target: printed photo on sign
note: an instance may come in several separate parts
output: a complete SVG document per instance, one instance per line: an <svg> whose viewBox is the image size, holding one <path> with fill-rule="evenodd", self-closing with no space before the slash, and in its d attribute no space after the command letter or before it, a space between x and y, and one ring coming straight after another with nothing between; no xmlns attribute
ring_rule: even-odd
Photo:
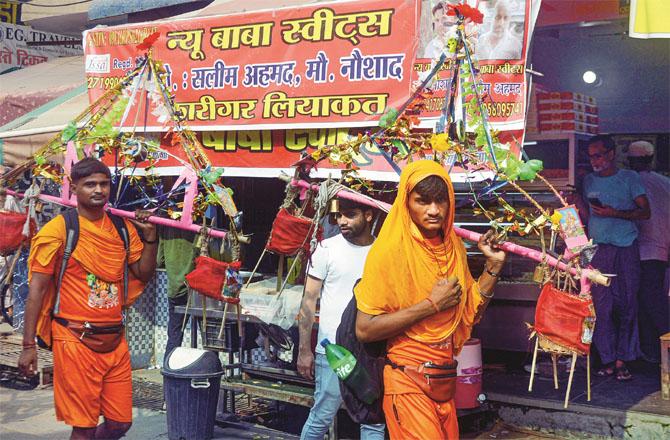
<svg viewBox="0 0 670 440"><path fill-rule="evenodd" d="M481 0L478 5L480 10L484 15L484 20L478 30L479 35L474 52L478 60L516 60L522 58L525 22L526 0Z"/></svg>
<svg viewBox="0 0 670 440"><path fill-rule="evenodd" d="M447 13L447 7L448 1L431 1L431 11L430 18L431 22L430 29L424 35L428 34L430 37L427 44L420 49L419 53L422 58L436 58L440 56L447 45L450 38L456 38L457 34L456 27L457 21L455 16L449 16ZM425 35L423 40L426 40Z"/></svg>
<svg viewBox="0 0 670 440"><path fill-rule="evenodd" d="M461 112L461 100L458 87L453 87L451 83L454 76L454 67L458 62L467 63L464 47L458 50L459 38L455 7L465 4L469 7L460 9L465 18L463 27L468 49L475 68L478 72L478 90L492 128L500 132L500 140L514 145L520 142L525 124L526 90L525 60L540 2L539 0L432 0L422 2L420 24L418 56L413 65L412 82L414 88L427 78L442 54L446 54L445 64L426 86L432 92L419 116L424 128L433 128L445 109L452 90L456 93L455 112ZM459 78L468 83L473 79L466 73L467 78ZM473 130L466 122L466 130Z"/></svg>
<svg viewBox="0 0 670 440"><path fill-rule="evenodd" d="M589 243L588 237L586 236L584 228L579 217L578 211L574 205L567 206L556 211L562 215L559 221L559 224L561 235L570 251L576 253L584 246Z"/></svg>
<svg viewBox="0 0 670 440"><path fill-rule="evenodd" d="M470 0L463 2L478 10L483 14L483 21L480 25L466 21L465 27L466 35L477 60L521 60L523 55L527 9L526 0ZM430 5L430 13L423 13L419 53L419 58L437 59L444 51L448 52L449 40L457 38L457 20L455 15L449 15L449 5L457 5L463 3L456 0L433 0L423 5ZM427 20L426 15L431 16Z"/></svg>

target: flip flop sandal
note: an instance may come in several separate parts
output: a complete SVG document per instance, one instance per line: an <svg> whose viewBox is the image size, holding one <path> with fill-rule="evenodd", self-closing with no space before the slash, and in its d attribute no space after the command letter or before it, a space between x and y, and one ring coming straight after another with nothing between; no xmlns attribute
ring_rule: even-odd
<svg viewBox="0 0 670 440"><path fill-rule="evenodd" d="M627 381L632 380L633 377L629 371L625 366L617 368L616 369L616 380L621 381Z"/></svg>
<svg viewBox="0 0 670 440"><path fill-rule="evenodd" d="M596 375L602 377L606 377L611 376L615 374L615 368L611 366L607 366L600 369L596 372Z"/></svg>

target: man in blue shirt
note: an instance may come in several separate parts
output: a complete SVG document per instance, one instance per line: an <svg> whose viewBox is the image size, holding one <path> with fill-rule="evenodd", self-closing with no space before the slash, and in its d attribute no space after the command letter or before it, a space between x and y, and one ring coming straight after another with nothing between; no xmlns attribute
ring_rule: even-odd
<svg viewBox="0 0 670 440"><path fill-rule="evenodd" d="M649 203L639 174L634 171L618 169L615 160L615 144L610 136L599 135L590 139L587 152L594 172L584 177L583 196L588 203L588 234L599 247L591 264L603 273L615 274L609 287L592 285L592 293L597 319L593 339L603 365L597 374L603 376L616 374L618 380L628 380L633 379L624 362L636 360L639 353L639 340L637 322L637 294L640 276L640 260L637 240L638 232L635 221L650 219Z"/></svg>

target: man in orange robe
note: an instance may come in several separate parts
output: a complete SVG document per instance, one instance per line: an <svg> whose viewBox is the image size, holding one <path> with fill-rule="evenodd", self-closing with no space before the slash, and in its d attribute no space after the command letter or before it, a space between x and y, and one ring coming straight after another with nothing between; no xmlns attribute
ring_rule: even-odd
<svg viewBox="0 0 670 440"><path fill-rule="evenodd" d="M94 158L85 158L74 165L71 171L72 190L78 200L79 238L63 275L59 303L55 312L56 295L55 286L63 255L66 238L65 220L61 215L47 223L32 240L29 262L30 277L22 351L19 361L19 369L26 375L33 375L37 365L35 336L39 337L52 347L54 360L54 399L57 418L73 427L71 439L88 439L95 438L116 439L123 436L132 424L132 399L130 358L125 338L110 352L100 353L89 348L65 326L71 324L77 325L88 323L98 327L117 326L122 323L122 310L138 296L155 271L157 243L155 226L145 221L149 213L138 211L138 221L125 222L129 237L129 274L128 297L125 305L123 295L124 262L126 255L123 241L104 209L109 199L111 175L107 166ZM98 426L99 415L104 415L105 422ZM137 231L142 231L142 240Z"/></svg>
<svg viewBox="0 0 670 440"><path fill-rule="evenodd" d="M482 275L475 281L469 271L465 247L453 230L455 211L454 191L447 171L435 161L419 160L408 165L401 174L397 197L367 258L362 279L355 289L358 308L356 334L361 342L387 340L387 359L397 366L415 366L431 361L442 363L458 354L489 301L506 256L498 247L493 230L483 235L477 246L487 259ZM384 390L383 407L391 439L456 439L459 435L454 401L437 402L428 397L402 369L386 365L384 372Z"/></svg>

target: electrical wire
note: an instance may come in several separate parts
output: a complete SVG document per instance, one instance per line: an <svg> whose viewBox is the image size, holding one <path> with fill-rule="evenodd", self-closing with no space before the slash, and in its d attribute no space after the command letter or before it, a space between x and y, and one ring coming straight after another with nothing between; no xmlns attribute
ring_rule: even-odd
<svg viewBox="0 0 670 440"><path fill-rule="evenodd" d="M87 3L91 2L93 0L82 0L74 2L67 3L61 4L40 4L27 1L9 0L6 2L23 5L28 5L38 7L50 8L63 7Z"/></svg>

